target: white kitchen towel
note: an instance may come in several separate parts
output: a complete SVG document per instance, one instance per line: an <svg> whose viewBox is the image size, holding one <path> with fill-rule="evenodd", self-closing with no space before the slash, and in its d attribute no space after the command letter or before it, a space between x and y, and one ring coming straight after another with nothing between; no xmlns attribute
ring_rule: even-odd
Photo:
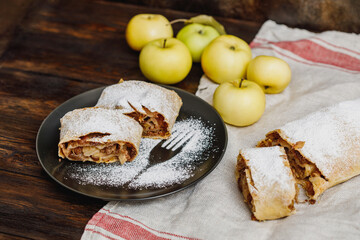
<svg viewBox="0 0 360 240"><path fill-rule="evenodd" d="M301 118L305 115L342 101L360 98L360 35L333 31L314 33L277 24L272 21L266 21L251 44L253 56L262 55L269 55L281 58L288 62L292 71L292 81L286 90L279 94L266 96L266 111L258 122L248 127L239 128L227 125L228 135L228 146L223 159L213 172L196 185L178 193L162 198L139 202L110 202L99 211L87 224L82 239L208 239L212 240L233 239L360 239L360 176L325 191L315 205L306 204L296 204L297 213L287 218L263 222L252 221L250 212L236 184L234 170L239 149L253 146L264 137L267 132L281 126L290 121ZM217 85L203 76L196 95L212 104L212 95Z"/></svg>

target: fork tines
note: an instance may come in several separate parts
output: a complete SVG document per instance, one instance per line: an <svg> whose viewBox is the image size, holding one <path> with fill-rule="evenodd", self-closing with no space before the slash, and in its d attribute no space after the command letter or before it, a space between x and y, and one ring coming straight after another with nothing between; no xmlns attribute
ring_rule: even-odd
<svg viewBox="0 0 360 240"><path fill-rule="evenodd" d="M186 132L186 131L184 132L175 132L173 133L173 137L167 140L163 143L161 147L165 148L169 150L171 149L173 151L177 150L180 147L184 146L194 135L194 133Z"/></svg>

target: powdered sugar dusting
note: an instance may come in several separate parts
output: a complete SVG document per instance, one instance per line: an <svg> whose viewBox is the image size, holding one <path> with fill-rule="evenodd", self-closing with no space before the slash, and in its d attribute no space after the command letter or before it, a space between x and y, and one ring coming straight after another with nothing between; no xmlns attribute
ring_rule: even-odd
<svg viewBox="0 0 360 240"><path fill-rule="evenodd" d="M161 113L169 124L171 128L175 121L182 103L181 99L176 92L154 84L135 80L129 80L106 87L103 91L98 101L96 106L108 108L112 109L117 108L126 114L134 111L133 107L138 111L146 114L143 108L143 106L147 108L151 111Z"/></svg>
<svg viewBox="0 0 360 240"><path fill-rule="evenodd" d="M308 159L315 164L324 176L328 179L336 179L351 171L357 167L360 167L360 160L358 156L360 152L359 148L354 146L360 146L360 99L356 99L358 100L342 102L338 104L321 110L306 116L304 118L289 123L280 129L288 141L294 144L300 140L306 143L299 151Z"/></svg>
<svg viewBox="0 0 360 240"><path fill-rule="evenodd" d="M182 149L179 153L172 158L164 162L156 164L149 165L149 157L151 150L162 140L144 138L141 140L139 154L134 161L126 163L122 165L118 163L104 164L70 163L66 170L68 177L84 185L88 184L101 186L124 187L131 189L156 188L162 188L176 184L180 184L194 175L194 171L199 164L206 160L210 153L217 150L213 145L214 128L200 119L190 118L176 122L173 128L173 132L178 133L192 133L193 136Z"/></svg>
<svg viewBox="0 0 360 240"><path fill-rule="evenodd" d="M291 192L295 192L295 181L288 163L284 156L286 156L285 152L282 147L277 146L272 147L260 148L252 148L241 150L241 154L246 161L250 169L252 178L258 195L271 194L270 192L274 190L273 186L276 186L277 191L285 192L287 191Z"/></svg>
<svg viewBox="0 0 360 240"><path fill-rule="evenodd" d="M137 147L139 144L142 132L142 128L140 124L130 117L123 115L120 111L107 109L90 107L88 108L76 109L65 114L61 119L60 144L72 140L77 140L82 136L84 136L90 133L98 132L103 133L108 133L109 135L99 138L93 138L92 141L104 142L111 141L117 141L121 140L131 142Z"/></svg>

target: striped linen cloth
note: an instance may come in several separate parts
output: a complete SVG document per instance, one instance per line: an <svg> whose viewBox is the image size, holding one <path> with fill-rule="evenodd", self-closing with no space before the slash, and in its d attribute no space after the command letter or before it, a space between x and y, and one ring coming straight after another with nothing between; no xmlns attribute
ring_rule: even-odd
<svg viewBox="0 0 360 240"><path fill-rule="evenodd" d="M297 213L287 218L264 222L251 221L251 214L237 187L234 174L236 159L240 148L253 147L267 132L305 115L341 101L360 98L360 35L330 31L315 34L305 30L289 28L271 21L266 21L251 44L253 57L260 55L269 55L281 58L288 62L292 70L292 80L288 88L280 94L266 96L266 110L261 119L253 125L243 128L238 128L227 125L229 140L227 149L222 161L212 173L196 185L173 195L157 199L140 202L110 202L94 215L85 228L82 239L215 239L338 239L360 239L360 177L356 177L326 191L315 205L303 204L296 204ZM201 79L196 95L212 104L212 95L218 85L210 81L204 75Z"/></svg>

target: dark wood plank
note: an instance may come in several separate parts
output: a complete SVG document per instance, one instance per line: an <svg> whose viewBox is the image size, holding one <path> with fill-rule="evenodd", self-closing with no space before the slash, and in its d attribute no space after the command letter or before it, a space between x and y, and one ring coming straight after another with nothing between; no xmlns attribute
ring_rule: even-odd
<svg viewBox="0 0 360 240"><path fill-rule="evenodd" d="M34 177L21 175L4 171L0 171L0 193L0 209L1 213L0 224L0 232L5 232L16 236L33 238L34 239L79 239L82 233L86 223L105 203L105 202L88 198L81 195L71 193L66 189L47 179L41 179Z"/></svg>
<svg viewBox="0 0 360 240"><path fill-rule="evenodd" d="M85 91L106 85L104 84L88 81L80 81L72 79L38 73L14 69L2 68L0 70L0 86L1 84L0 92L3 96L0 101L6 101L6 97L14 97L26 100L35 100L52 102L53 101L60 103ZM116 83L119 79L115 79L110 83L112 84ZM35 110L39 111L39 109L33 109Z"/></svg>
<svg viewBox="0 0 360 240"><path fill-rule="evenodd" d="M14 31L16 27L21 21L31 7L33 7L38 4L38 0L18 0L6 1L2 0L0 3L0 56L2 55L12 38Z"/></svg>
<svg viewBox="0 0 360 240"><path fill-rule="evenodd" d="M40 176L41 166L40 166L35 153L35 141L37 132L43 119L53 110L62 103L72 97L86 91L102 86L102 84L81 82L53 76L46 76L34 73L8 69L0 69L0 76L0 111L3 115L0 119L0 158L4 159L0 167L0 169L36 176Z"/></svg>
<svg viewBox="0 0 360 240"><path fill-rule="evenodd" d="M0 231L0 239L3 240L22 240L31 239L27 237L21 237L16 235L12 235L7 233L1 233Z"/></svg>

